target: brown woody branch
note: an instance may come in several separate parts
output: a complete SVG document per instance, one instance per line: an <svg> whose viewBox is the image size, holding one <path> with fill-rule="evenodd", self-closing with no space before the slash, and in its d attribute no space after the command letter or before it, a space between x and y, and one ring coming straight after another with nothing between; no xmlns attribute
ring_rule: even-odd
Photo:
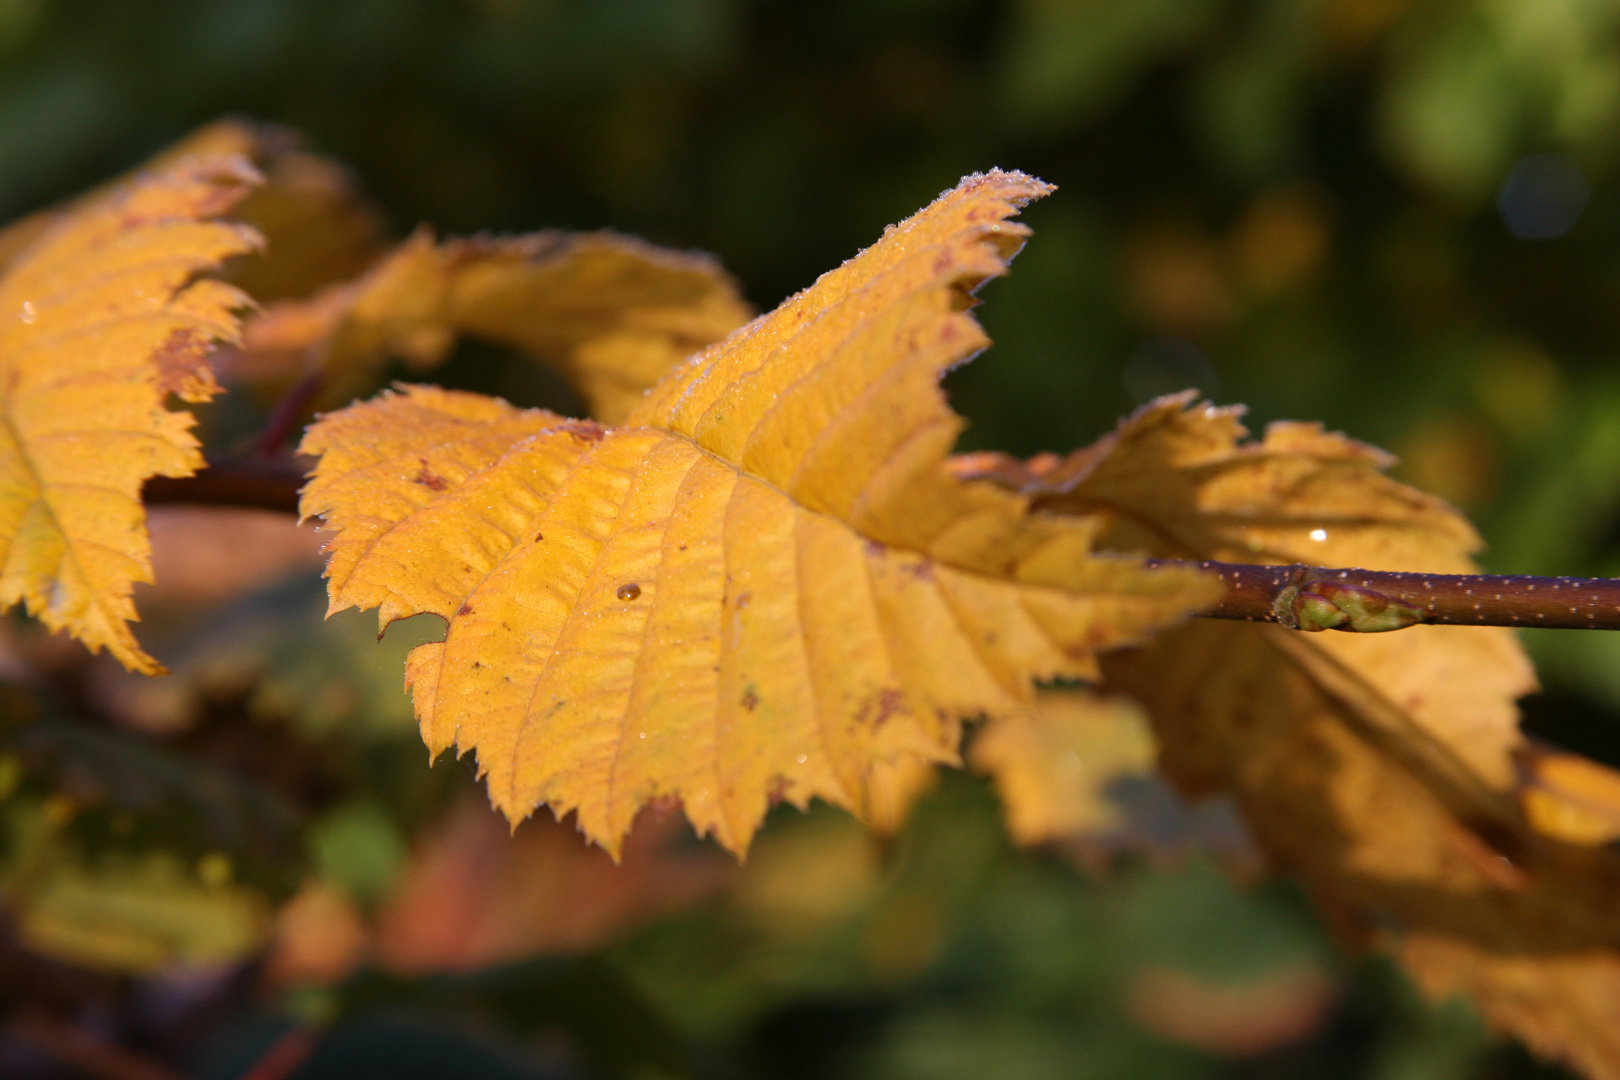
<svg viewBox="0 0 1620 1080"><path fill-rule="evenodd" d="M1202 614L1209 617L1279 623L1294 629L1375 632L1420 623L1594 629L1620 629L1620 580L1512 575L1450 575L1315 567L1235 564L1209 561L1149 560L1150 565L1194 565L1217 574L1229 588L1220 602ZM306 478L304 467L296 461L218 461L192 477L149 479L143 496L149 504L188 504L247 507L297 513L298 493Z"/></svg>
<svg viewBox="0 0 1620 1080"><path fill-rule="evenodd" d="M143 497L147 505L186 504L265 509L297 514L299 492L306 479L305 468L295 461L261 460L215 461L197 474L186 477L152 477L144 484Z"/></svg>

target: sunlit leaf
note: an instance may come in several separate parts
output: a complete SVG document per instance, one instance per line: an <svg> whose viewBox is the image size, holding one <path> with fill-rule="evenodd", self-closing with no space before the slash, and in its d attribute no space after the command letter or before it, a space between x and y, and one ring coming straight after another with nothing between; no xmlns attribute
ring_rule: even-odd
<svg viewBox="0 0 1620 1080"><path fill-rule="evenodd" d="M1047 187L1018 173L973 176L810 288L666 377L616 430L462 396L417 389L340 412L312 427L304 451L323 455L302 507L339 530L331 545L332 607L381 605L383 621L429 610L449 620L447 639L413 651L406 671L428 747L475 749L495 804L517 821L541 804L576 813L582 831L615 852L639 807L653 799L679 799L695 827L742 851L774 798L868 809L874 768L899 760L954 761L961 719L1027 707L1035 678L1095 675L1095 651L1135 640L1215 598L1217 585L1195 570L1151 570L1132 559L1093 556L1094 519L1030 513L1028 498L954 476L945 459L963 423L945 405L938 377L988 344L967 310L980 283L1003 272L1028 230L1005 219Z"/></svg>
<svg viewBox="0 0 1620 1080"><path fill-rule="evenodd" d="M150 580L149 545L139 491L148 476L187 476L202 464L188 413L164 408L169 393L191 402L205 401L219 390L206 358L213 343L237 335L235 311L247 302L239 289L198 275L255 246L258 236L246 227L209 220L232 206L258 178L241 158L188 159L167 172L147 176L79 207L46 230L15 256L0 279L0 405L6 421L0 436L0 537L7 553L0 569L0 605L23 604L53 629L66 629L95 651L106 646L125 666L152 674L162 669L139 648L127 623L136 617L130 597L133 582Z"/></svg>

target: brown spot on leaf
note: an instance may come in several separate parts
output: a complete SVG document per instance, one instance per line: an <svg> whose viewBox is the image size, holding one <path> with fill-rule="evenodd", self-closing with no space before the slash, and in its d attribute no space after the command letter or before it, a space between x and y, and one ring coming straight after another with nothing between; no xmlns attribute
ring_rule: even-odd
<svg viewBox="0 0 1620 1080"><path fill-rule="evenodd" d="M463 616L472 614L474 612L474 608L468 603L462 603L456 611L456 616Z"/></svg>
<svg viewBox="0 0 1620 1080"><path fill-rule="evenodd" d="M421 458L419 472L412 478L415 483L423 485L436 492L441 492L447 489L448 485L446 480L431 471L426 458Z"/></svg>
<svg viewBox="0 0 1620 1080"><path fill-rule="evenodd" d="M880 727L896 714L906 711L906 701L903 692L896 688L885 688L865 700L857 712L857 722L863 726L868 726L874 729Z"/></svg>
<svg viewBox="0 0 1620 1080"><path fill-rule="evenodd" d="M655 816L662 817L677 813L682 809L683 801L679 796L672 794L659 794L647 800L646 806Z"/></svg>
<svg viewBox="0 0 1620 1080"><path fill-rule="evenodd" d="M151 357L157 369L156 385L162 395L172 394L188 402L208 401L220 389L208 359L212 343L189 328L175 329Z"/></svg>
<svg viewBox="0 0 1620 1080"><path fill-rule="evenodd" d="M758 705L760 700L754 688L751 684L746 689L740 701L740 703L745 710L752 712Z"/></svg>
<svg viewBox="0 0 1620 1080"><path fill-rule="evenodd" d="M736 609L740 611L746 608L751 601L752 595L751 591L745 590L737 596L735 604Z"/></svg>

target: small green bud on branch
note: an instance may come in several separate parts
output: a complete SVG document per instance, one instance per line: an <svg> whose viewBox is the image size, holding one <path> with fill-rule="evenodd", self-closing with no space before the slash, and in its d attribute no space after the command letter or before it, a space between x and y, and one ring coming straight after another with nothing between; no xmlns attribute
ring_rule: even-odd
<svg viewBox="0 0 1620 1080"><path fill-rule="evenodd" d="M1305 631L1385 632L1420 623L1594 629L1620 629L1620 579L1487 575L1452 575L1312 567L1303 565L1248 565L1206 561L1150 560L1151 565L1194 565L1216 574L1229 588L1222 601L1201 614L1211 617L1270 622Z"/></svg>

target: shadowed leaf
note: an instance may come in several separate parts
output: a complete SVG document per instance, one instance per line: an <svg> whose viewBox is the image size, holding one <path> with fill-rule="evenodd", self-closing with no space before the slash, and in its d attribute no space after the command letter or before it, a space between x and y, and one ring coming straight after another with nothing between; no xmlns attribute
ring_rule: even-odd
<svg viewBox="0 0 1620 1080"><path fill-rule="evenodd" d="M1159 636L1148 648L1108 659L1106 686L1128 691L1149 707L1168 774L1189 794L1232 792L1262 845L1279 864L1302 874L1343 935L1392 949L1433 996L1468 993L1491 1020L1539 1050L1600 1077L1620 1076L1620 962L1612 946L1620 925L1613 903L1620 861L1592 843L1607 833L1591 820L1612 798L1613 782L1555 761L1533 769L1529 820L1520 809L1523 743L1514 702L1536 684L1511 630L1423 625L1388 634L1297 633L1274 626L1201 621ZM1066 460L1039 460L1020 476L1016 464L980 459L963 471L994 473L1056 511L1111 515L1099 543L1167 557L1469 573L1478 539L1464 520L1444 504L1382 476L1386 455L1310 424L1274 424L1260 443L1245 442L1234 410L1194 407L1186 394L1147 406L1099 444Z"/></svg>
<svg viewBox="0 0 1620 1080"><path fill-rule="evenodd" d="M577 387L597 419L618 423L654 383L690 353L721 338L744 322L749 314L730 278L707 256L669 251L619 235L547 233L438 242L421 230L355 281L328 289L307 300L273 305L249 322L241 355L232 362L245 377L260 379L323 370L329 383L322 400L339 403L366 385L384 361L396 356L420 371L440 363L460 334L512 346L556 368Z"/></svg>

